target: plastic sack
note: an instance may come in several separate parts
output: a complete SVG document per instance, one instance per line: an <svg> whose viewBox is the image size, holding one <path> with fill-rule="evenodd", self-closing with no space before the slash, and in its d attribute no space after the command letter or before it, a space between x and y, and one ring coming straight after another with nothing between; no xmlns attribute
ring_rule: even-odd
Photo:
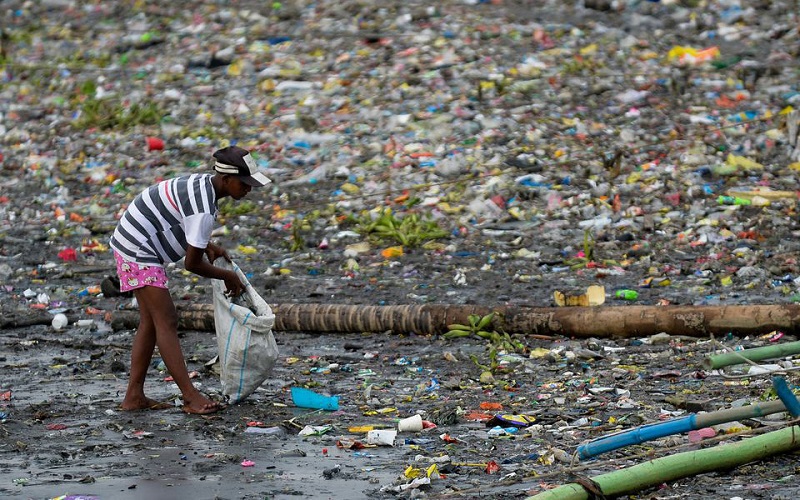
<svg viewBox="0 0 800 500"><path fill-rule="evenodd" d="M275 316L267 303L255 290L239 267L234 263L220 259L216 266L227 269L233 269L247 289L240 297L232 298L225 295L226 288L223 280L212 280L214 301L214 316L221 375L222 392L233 403L241 401L254 392L268 377L278 358L278 347L272 332Z"/></svg>

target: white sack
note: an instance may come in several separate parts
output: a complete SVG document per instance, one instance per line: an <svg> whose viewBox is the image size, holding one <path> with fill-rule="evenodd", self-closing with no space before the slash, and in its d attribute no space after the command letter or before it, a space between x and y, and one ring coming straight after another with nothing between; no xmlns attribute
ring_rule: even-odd
<svg viewBox="0 0 800 500"><path fill-rule="evenodd" d="M214 265L228 269L233 269L247 289L240 297L232 298L225 295L225 283L221 280L212 280L214 296L214 315L221 375L222 393L229 397L231 403L239 402L251 394L266 380L274 366L278 357L278 348L272 332L275 316L267 303L255 290L239 267L220 258Z"/></svg>

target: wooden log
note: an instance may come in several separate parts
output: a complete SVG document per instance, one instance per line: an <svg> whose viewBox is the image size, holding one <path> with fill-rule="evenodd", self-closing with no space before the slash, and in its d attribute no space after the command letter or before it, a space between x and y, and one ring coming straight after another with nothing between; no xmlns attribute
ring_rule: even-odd
<svg viewBox="0 0 800 500"><path fill-rule="evenodd" d="M492 312L498 313L492 327L512 334L535 335L557 335L581 338L617 338L644 337L663 332L670 334L697 337L720 336L732 333L738 336L762 334L777 330L796 335L800 329L800 304L708 306L646 306L578 307L545 308L521 306L486 306L438 304L377 306L336 304L271 304L276 317L274 331L296 331L326 333L390 332L400 334L436 334L446 332L449 324L455 323L466 324L471 313L483 316ZM179 306L179 326L183 329L214 331L213 306L204 304ZM138 313L134 311L117 311L112 314L112 328L117 329L134 329L138 322Z"/></svg>
<svg viewBox="0 0 800 500"><path fill-rule="evenodd" d="M46 325L52 322L54 315L45 311L33 310L21 312L8 312L4 311L0 312L0 330L4 329L21 328L36 325Z"/></svg>

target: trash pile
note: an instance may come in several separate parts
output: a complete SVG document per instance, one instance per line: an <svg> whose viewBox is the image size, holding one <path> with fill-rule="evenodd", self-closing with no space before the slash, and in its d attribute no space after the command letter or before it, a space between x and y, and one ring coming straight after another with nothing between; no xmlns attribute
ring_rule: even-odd
<svg viewBox="0 0 800 500"><path fill-rule="evenodd" d="M480 286L481 272L498 267L509 274L512 290L498 291L497 302L521 301L531 288L550 288L551 277L566 285L607 280L619 288L642 288L641 301L701 304L796 299L795 224L797 149L793 56L798 35L790 2L768 2L755 7L728 0L688 6L680 2L620 2L607 4L522 6L512 2L461 2L420 8L395 4L377 9L355 1L334 10L303 2L224 8L210 3L190 14L180 4L118 7L114 2L80 9L70 3L18 4L4 33L2 144L5 196L1 207L5 234L28 241L31 228L52 248L47 262L108 263L107 234L122 206L154 178L206 169L209 152L232 141L258 151L259 165L276 181L274 189L239 207L224 207L223 233L241 254L259 259L259 272L317 278L322 289L344 279L367 281L386 271L399 278L412 274L420 254L434 256L461 290ZM442 302L470 300L469 293L445 297L415 292L409 300ZM386 216L397 226L382 232L368 224ZM68 27L55 23L63 15L72 20Z"/></svg>
<svg viewBox="0 0 800 500"><path fill-rule="evenodd" d="M241 202L221 204L218 237L266 299L276 303L518 305L545 307L791 304L799 302L797 179L800 161L797 67L800 35L796 6L793 1L747 2L736 0L535 2L459 0L430 4L360 1L195 3L11 1L0 31L0 305L3 328L26 332L9 344L27 357L48 334L75 340L88 335L106 351L131 335L111 322L115 311L135 308L135 303L100 285L114 268L107 241L126 203L153 180L189 172L208 172L211 151L235 142L251 150L273 185ZM509 486L572 460L578 445L605 432L764 398L772 381L711 384L697 357L724 342L730 347L791 341L793 332L763 332L768 338L683 339L672 331L670 339L591 340L494 338L508 348L485 352L485 337L431 338L429 345L393 344L398 354L326 364L303 351L304 371L286 357L277 362L287 388L318 374L336 374L341 382L319 381L337 400L346 425L322 412L305 419L309 433L341 457L398 444L422 457L404 472L405 480L377 486L376 496L467 488L439 480L469 470L506 478ZM410 439L387 435L385 424L330 442L323 435L369 424L351 421L356 408L422 428ZM212 287L175 267L168 269L178 306L211 301ZM123 373L126 356L107 357L82 366L88 372ZM453 358L434 356L436 366L401 362L403 350L432 352L443 348ZM678 396L707 393L710 397L699 407L681 407ZM678 398L661 411L635 396ZM465 379L457 382L435 376L441 363ZM295 340L275 332L282 353ZM18 372L28 365L6 357L1 361ZM2 425L14 425L14 416L2 408ZM484 443L506 443L501 457ZM346 476L342 468L329 470L326 479ZM469 426L463 437L447 423ZM459 331L478 334L477 323ZM0 378L0 396L11 386Z"/></svg>

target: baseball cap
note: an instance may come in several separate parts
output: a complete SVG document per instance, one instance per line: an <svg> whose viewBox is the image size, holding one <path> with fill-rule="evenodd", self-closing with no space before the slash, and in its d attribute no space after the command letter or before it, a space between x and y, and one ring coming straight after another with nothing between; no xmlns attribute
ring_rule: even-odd
<svg viewBox="0 0 800 500"><path fill-rule="evenodd" d="M212 154L215 160L214 170L219 173L238 176L244 183L254 187L260 187L272 182L262 173L258 172L258 168L255 161L248 151L237 146L230 146L217 150Z"/></svg>

